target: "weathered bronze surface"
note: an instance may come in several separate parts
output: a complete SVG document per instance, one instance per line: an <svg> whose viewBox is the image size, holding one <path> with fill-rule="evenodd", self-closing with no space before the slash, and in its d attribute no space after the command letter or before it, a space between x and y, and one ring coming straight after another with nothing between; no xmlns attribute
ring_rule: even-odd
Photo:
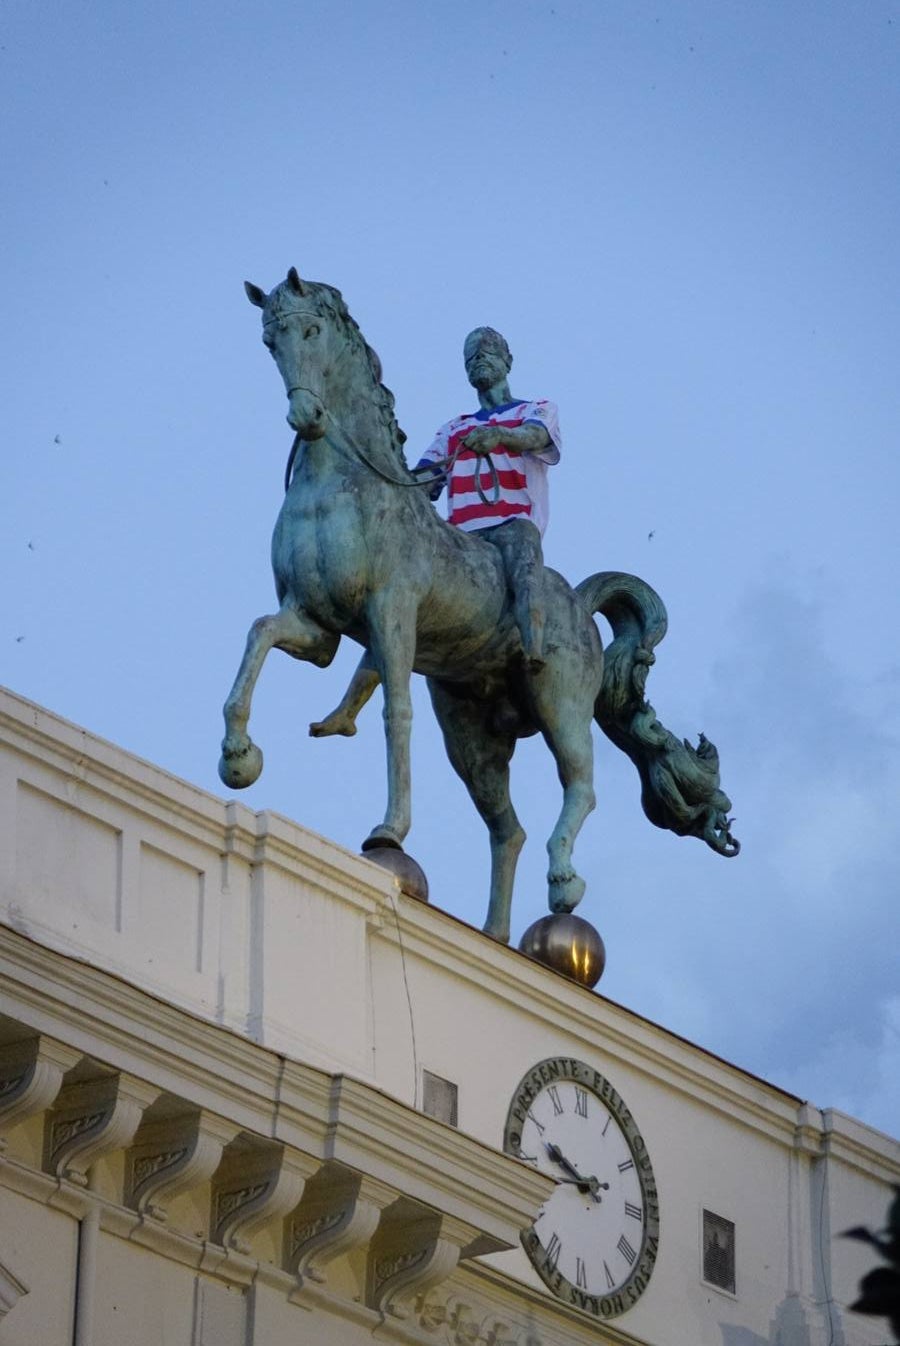
<svg viewBox="0 0 900 1346"><path fill-rule="evenodd" d="M588 921L571 913L558 913L540 918L525 930L519 945L520 951L558 972L589 988L595 986L604 971L606 959L605 945L598 932Z"/></svg>
<svg viewBox="0 0 900 1346"><path fill-rule="evenodd" d="M247 284L248 297L262 312L263 338L283 377L289 401L288 421L298 435L285 500L275 526L271 553L280 610L253 623L238 675L226 702L220 777L232 789L250 785L262 770L262 755L247 733L253 689L268 652L274 647L324 668L332 661L342 634L359 642L367 651L340 708L310 732L353 734L355 715L380 682L383 689L388 775L388 809L364 845L400 846L410 827L410 673L425 673L448 753L489 830L492 862L486 933L507 942L514 872L525 837L509 798L509 764L518 738L540 731L555 758L563 790L563 807L549 841L548 898L551 911L571 912L586 887L571 862L574 843L586 816L594 808L592 719L634 760L642 780L644 811L656 825L700 837L722 855L738 854L727 815L731 803L719 788L716 750L703 738L697 751L664 729L643 694L646 676L667 623L659 596L639 578L616 572L596 573L573 590L555 570L543 569L543 666L536 668L526 659L497 548L440 520L402 454L403 439L377 357L364 340L337 289L301 279L294 268L270 294ZM615 635L605 660L593 612L605 614Z"/></svg>

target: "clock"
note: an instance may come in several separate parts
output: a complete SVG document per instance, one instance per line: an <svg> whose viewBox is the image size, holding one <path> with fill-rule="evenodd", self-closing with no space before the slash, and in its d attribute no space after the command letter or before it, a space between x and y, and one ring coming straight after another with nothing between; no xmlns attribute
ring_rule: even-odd
<svg viewBox="0 0 900 1346"><path fill-rule="evenodd" d="M560 1299L602 1320L615 1317L633 1307L649 1282L657 1255L659 1235L659 1202L650 1158L644 1141L624 1100L601 1073L579 1060L554 1056L535 1065L519 1083L509 1108L504 1135L504 1149L553 1178L558 1185L520 1239L534 1267L548 1288Z"/></svg>

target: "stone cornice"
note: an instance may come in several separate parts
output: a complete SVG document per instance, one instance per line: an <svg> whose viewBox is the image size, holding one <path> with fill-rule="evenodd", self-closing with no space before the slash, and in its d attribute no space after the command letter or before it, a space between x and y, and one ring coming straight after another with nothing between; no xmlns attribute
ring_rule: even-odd
<svg viewBox="0 0 900 1346"><path fill-rule="evenodd" d="M421 1200L471 1222L473 1203L478 1207L478 1227L494 1236L499 1245L517 1242L518 1231L531 1221L535 1211L555 1188L552 1180L521 1161L508 1157L462 1132L392 1100L384 1094L345 1075L335 1077L332 1083L332 1104L327 1157L377 1177L401 1192L408 1189L413 1174Z"/></svg>
<svg viewBox="0 0 900 1346"><path fill-rule="evenodd" d="M18 934L0 926L0 1011L131 1075L220 1116L227 1122L325 1161L334 1160L366 1172L404 1194L414 1177L419 1198L487 1233L496 1247L516 1245L519 1232L552 1189L550 1180L516 1160L389 1097L370 1085L292 1062L221 1027L211 1025L107 974L37 945Z"/></svg>
<svg viewBox="0 0 900 1346"><path fill-rule="evenodd" d="M873 1131L856 1120L836 1110L828 1109L822 1114L823 1124L823 1153L856 1169L870 1178L874 1177L888 1184L900 1185L900 1157L897 1142L882 1133Z"/></svg>

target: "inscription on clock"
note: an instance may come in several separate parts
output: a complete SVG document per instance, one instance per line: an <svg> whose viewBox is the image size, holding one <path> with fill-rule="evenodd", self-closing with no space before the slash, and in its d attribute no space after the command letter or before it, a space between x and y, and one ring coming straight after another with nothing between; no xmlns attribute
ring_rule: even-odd
<svg viewBox="0 0 900 1346"><path fill-rule="evenodd" d="M574 1058L558 1057L539 1062L521 1081L509 1109L504 1140L505 1149L554 1178L557 1188L522 1236L523 1245L538 1274L557 1297L597 1317L614 1318L635 1304L650 1280L658 1249L659 1205L653 1170L645 1143L624 1100L601 1073Z"/></svg>

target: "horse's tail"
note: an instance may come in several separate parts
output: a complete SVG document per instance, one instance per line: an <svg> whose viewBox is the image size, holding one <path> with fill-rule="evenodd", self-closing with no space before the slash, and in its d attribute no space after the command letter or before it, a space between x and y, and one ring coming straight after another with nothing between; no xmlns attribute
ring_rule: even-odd
<svg viewBox="0 0 900 1346"><path fill-rule="evenodd" d="M614 637L605 654L602 686L594 708L596 720L609 739L632 759L641 778L643 810L652 823L681 835L696 835L723 856L737 856L741 845L730 833L730 801L719 786L719 758L715 747L701 732L696 749L686 740L679 740L662 725L644 694L648 673L655 660L654 650L667 631L667 613L657 592L638 577L619 572L599 572L577 585L577 591L592 613L600 613L609 621Z"/></svg>

